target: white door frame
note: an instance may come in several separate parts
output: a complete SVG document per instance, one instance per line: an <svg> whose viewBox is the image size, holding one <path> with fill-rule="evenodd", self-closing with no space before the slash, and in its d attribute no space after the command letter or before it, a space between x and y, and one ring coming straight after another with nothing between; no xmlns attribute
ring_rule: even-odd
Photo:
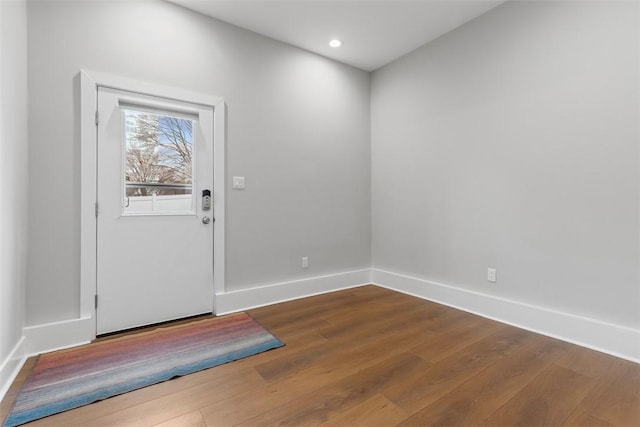
<svg viewBox="0 0 640 427"><path fill-rule="evenodd" d="M216 313L217 296L225 291L225 182L226 170L225 166L226 124L224 99L173 87L149 83L93 71L80 70L81 98L80 124L81 136L81 259L80 316L84 318L92 318L93 338L96 334L96 316L95 297L97 290L97 229L96 212L97 190L97 134L96 119L98 87L106 87L213 107L214 121L214 185L213 192L214 240L213 244L214 252L214 274L213 278L214 296L212 311Z"/></svg>

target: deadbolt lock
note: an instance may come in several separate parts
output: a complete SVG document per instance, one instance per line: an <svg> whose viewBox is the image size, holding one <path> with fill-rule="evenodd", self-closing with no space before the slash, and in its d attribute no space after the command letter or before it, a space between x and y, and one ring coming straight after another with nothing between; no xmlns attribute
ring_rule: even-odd
<svg viewBox="0 0 640 427"><path fill-rule="evenodd" d="M205 211L209 211L211 208L211 191L207 189L206 189L202 191L202 210Z"/></svg>

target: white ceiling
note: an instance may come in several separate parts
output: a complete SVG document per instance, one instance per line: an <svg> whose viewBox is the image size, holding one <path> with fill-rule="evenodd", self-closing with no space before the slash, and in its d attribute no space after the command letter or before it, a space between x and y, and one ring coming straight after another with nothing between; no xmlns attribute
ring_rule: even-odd
<svg viewBox="0 0 640 427"><path fill-rule="evenodd" d="M498 6L506 0L381 0L375 1L363 0L168 0L188 8L263 35L354 66L367 71L372 71ZM344 44L339 48L330 48L327 43L333 38L339 38Z"/></svg>

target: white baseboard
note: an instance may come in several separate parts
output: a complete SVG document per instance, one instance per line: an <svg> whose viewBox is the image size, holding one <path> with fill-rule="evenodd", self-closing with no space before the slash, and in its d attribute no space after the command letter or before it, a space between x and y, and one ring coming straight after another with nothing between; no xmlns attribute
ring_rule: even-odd
<svg viewBox="0 0 640 427"><path fill-rule="evenodd" d="M216 314L221 315L275 303L363 285L370 283L370 269L360 270L299 280L225 293L216 295ZM24 353L28 356L35 355L88 343L95 338L95 321L91 316L22 328L25 341Z"/></svg>
<svg viewBox="0 0 640 427"><path fill-rule="evenodd" d="M310 278L274 284L262 287L258 287L223 293L216 295L216 314L221 315L306 297L360 286L371 283L370 269L359 270Z"/></svg>
<svg viewBox="0 0 640 427"><path fill-rule="evenodd" d="M422 279L373 268L358 270L280 283L218 294L216 296L216 315L222 315L277 303L370 284L376 285L446 305L521 328L640 363L640 330L609 323L594 319L480 293ZM95 338L95 320L91 316L23 328L23 337L0 366L0 398L5 394L27 357L46 352L88 343Z"/></svg>
<svg viewBox="0 0 640 427"><path fill-rule="evenodd" d="M25 338L23 335L6 358L0 365L0 400L2 400L22 367L26 361L25 348Z"/></svg>
<svg viewBox="0 0 640 427"><path fill-rule="evenodd" d="M601 321L594 319L480 293L422 279L373 268L371 278L374 284L456 308L504 323L606 353L635 362L640 364L640 330Z"/></svg>
<svg viewBox="0 0 640 427"><path fill-rule="evenodd" d="M95 320L91 317L83 317L81 318L56 322L22 328L26 343L25 350L27 356L30 356L88 343L95 338Z"/></svg>

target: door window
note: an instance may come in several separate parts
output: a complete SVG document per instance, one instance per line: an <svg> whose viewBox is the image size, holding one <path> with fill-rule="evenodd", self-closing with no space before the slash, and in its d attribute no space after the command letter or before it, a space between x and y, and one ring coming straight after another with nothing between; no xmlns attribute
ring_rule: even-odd
<svg viewBox="0 0 640 427"><path fill-rule="evenodd" d="M122 215L176 215L195 214L195 204L193 188L194 166L194 119L167 112L159 112L121 107L123 118L123 204Z"/></svg>

